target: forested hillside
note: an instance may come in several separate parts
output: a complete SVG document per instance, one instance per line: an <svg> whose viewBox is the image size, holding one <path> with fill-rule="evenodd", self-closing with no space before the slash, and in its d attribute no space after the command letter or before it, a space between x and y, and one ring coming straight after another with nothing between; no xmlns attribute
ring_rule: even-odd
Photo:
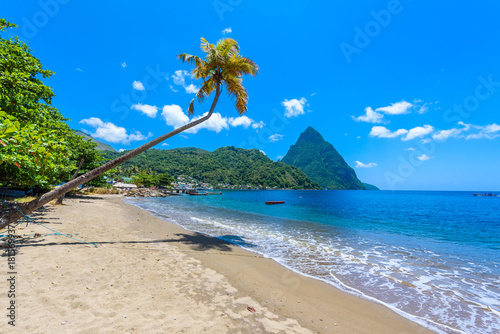
<svg viewBox="0 0 500 334"><path fill-rule="evenodd" d="M135 165L142 169L149 168L158 173L167 173L175 177L182 175L190 176L200 181L216 186L220 184L241 185L249 185L255 187L271 187L294 189L318 189L319 185L311 181L305 174L295 167L287 165L281 162L274 162L258 150L254 149L250 150L232 147L222 147L213 152L203 150L195 148L185 148L166 150L151 149L123 164L123 168ZM104 153L107 159L114 158L124 153L117 153L106 151Z"/></svg>

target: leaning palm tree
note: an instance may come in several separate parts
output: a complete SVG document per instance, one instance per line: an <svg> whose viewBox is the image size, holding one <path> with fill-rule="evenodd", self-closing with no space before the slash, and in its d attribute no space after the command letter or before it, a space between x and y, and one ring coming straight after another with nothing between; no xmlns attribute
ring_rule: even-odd
<svg viewBox="0 0 500 334"><path fill-rule="evenodd" d="M81 185L171 137L208 120L212 115L223 88L225 88L229 96L233 98L238 113L243 115L247 110L248 94L242 83L242 76L248 74L254 76L258 73L258 66L251 60L240 55L239 45L235 40L228 38L218 41L216 45L211 44L201 38L201 49L206 54L204 59L194 55L181 54L176 57L184 62L195 66L192 71L195 78L204 80L202 86L189 106L188 112L191 116L194 111L194 101L197 97L200 104L215 91L215 96L210 109L206 115L155 139L115 159L108 162L93 170L86 173L43 195L28 203L20 205L17 209L12 210L3 216L0 221L0 228L5 227L37 209L54 199Z"/></svg>

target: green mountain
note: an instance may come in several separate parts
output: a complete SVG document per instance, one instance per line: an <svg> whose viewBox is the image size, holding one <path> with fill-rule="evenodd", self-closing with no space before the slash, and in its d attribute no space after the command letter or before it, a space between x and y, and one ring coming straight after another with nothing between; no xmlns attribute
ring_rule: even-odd
<svg viewBox="0 0 500 334"><path fill-rule="evenodd" d="M294 189L320 189L319 185L313 182L299 169L281 162L274 162L256 149L249 150L230 146L220 148L212 152L207 151L196 148L185 148L166 150L150 149L122 164L120 168L126 168L132 166L137 166L142 169L148 167L159 173L167 173L175 177L183 175L215 186L219 184L240 185L249 185L255 187L271 187ZM115 158L125 153L109 152L104 152L104 156L108 159Z"/></svg>
<svg viewBox="0 0 500 334"><path fill-rule="evenodd" d="M302 171L313 181L319 184L322 188L333 189L341 189L366 190L361 182L357 177L355 172L329 142L325 141L321 134L311 127L308 127L300 136L296 143L290 147L289 151L281 161L289 165L293 165Z"/></svg>
<svg viewBox="0 0 500 334"><path fill-rule="evenodd" d="M73 130L77 133L76 134L81 136L88 140L90 140L93 142L98 144L98 146L96 148L97 150L102 151L109 151L116 152L116 150L112 147L109 145L97 140L81 131L77 130Z"/></svg>
<svg viewBox="0 0 500 334"><path fill-rule="evenodd" d="M365 190L380 190L379 188L373 185L362 182L363 186L367 189Z"/></svg>

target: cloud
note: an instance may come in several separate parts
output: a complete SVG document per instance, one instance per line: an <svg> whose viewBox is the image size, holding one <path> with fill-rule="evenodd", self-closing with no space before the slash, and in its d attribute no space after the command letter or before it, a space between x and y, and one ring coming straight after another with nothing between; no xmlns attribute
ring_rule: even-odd
<svg viewBox="0 0 500 334"><path fill-rule="evenodd" d="M121 62L121 66L124 68L128 67L127 66L126 62L123 62L122 64Z"/></svg>
<svg viewBox="0 0 500 334"><path fill-rule="evenodd" d="M174 92L179 92L179 91L175 89L173 85L169 85L169 88Z"/></svg>
<svg viewBox="0 0 500 334"><path fill-rule="evenodd" d="M229 124L233 127L241 126L245 128L246 129L247 128L255 122L250 118L246 116L239 116L241 117L233 118L229 118L228 120Z"/></svg>
<svg viewBox="0 0 500 334"><path fill-rule="evenodd" d="M433 127L429 125L425 125L422 127L416 127L412 129L410 129L406 136L402 138L403 141L407 141L412 140L416 138L422 138L428 135L434 131L434 127Z"/></svg>
<svg viewBox="0 0 500 334"><path fill-rule="evenodd" d="M360 122L375 123L373 124L380 123L384 123L383 119L384 115L379 113L375 111L370 107L366 107L368 108L365 108L365 115L364 115L357 117L351 116L356 122Z"/></svg>
<svg viewBox="0 0 500 334"><path fill-rule="evenodd" d="M206 129L210 131L214 131L218 133L224 129L229 130L228 119L224 117L219 113L214 112L210 118L206 121L196 126L185 131L187 133L191 133L195 134L202 129ZM199 116L193 118L192 121L195 121L209 114L206 111L203 115Z"/></svg>
<svg viewBox="0 0 500 334"><path fill-rule="evenodd" d="M281 104L286 108L285 117L289 118L292 117L296 117L300 115L305 114L304 108L307 102L307 100L303 97L299 100L295 99L289 100L285 99Z"/></svg>
<svg viewBox="0 0 500 334"><path fill-rule="evenodd" d="M372 168L378 166L378 164L376 163L370 162L372 163L365 164L359 161L356 161L356 166L354 167L359 168Z"/></svg>
<svg viewBox="0 0 500 334"><path fill-rule="evenodd" d="M261 122L257 122L252 124L252 128L256 130L261 129L266 125L263 121L259 121Z"/></svg>
<svg viewBox="0 0 500 334"><path fill-rule="evenodd" d="M267 156L265 152L266 151L260 150L259 150L263 155Z"/></svg>
<svg viewBox="0 0 500 334"><path fill-rule="evenodd" d="M314 96L318 93L316 92L314 93L312 93L311 96Z"/></svg>
<svg viewBox="0 0 500 334"><path fill-rule="evenodd" d="M403 150L408 151L415 151L416 149L417 148L410 147Z"/></svg>
<svg viewBox="0 0 500 334"><path fill-rule="evenodd" d="M272 135L269 138L270 141L272 142L276 142L282 139L283 139L284 135L278 134L277 133Z"/></svg>
<svg viewBox="0 0 500 334"><path fill-rule="evenodd" d="M169 143L162 143L161 146L166 146L166 147L171 145L167 144Z"/></svg>
<svg viewBox="0 0 500 334"><path fill-rule="evenodd" d="M120 153L125 151L127 150L122 148L117 151L120 152Z"/></svg>
<svg viewBox="0 0 500 334"><path fill-rule="evenodd" d="M167 125L172 126L175 128L181 127L189 122L189 117L183 112L181 107L177 105L173 104L174 105L165 105L163 108L161 115L164 120L165 120Z"/></svg>
<svg viewBox="0 0 500 334"><path fill-rule="evenodd" d="M141 113L146 115L151 118L155 118L159 109L158 107L150 105L138 103L131 106L131 109L141 111Z"/></svg>
<svg viewBox="0 0 500 334"><path fill-rule="evenodd" d="M186 91L186 93L193 94L199 93L198 92L200 88L194 85L195 84L191 84L189 85L185 87L184 87Z"/></svg>
<svg viewBox="0 0 500 334"><path fill-rule="evenodd" d="M381 111L385 113L385 114L394 115L398 115L410 113L411 109L414 105L404 100L401 101L396 103L392 103L390 106L377 108L376 111Z"/></svg>
<svg viewBox="0 0 500 334"><path fill-rule="evenodd" d="M500 125L499 125L495 123L488 125L484 126L480 126L468 124L471 127L480 131L476 133L468 135L465 140L476 139L481 139L485 138L491 140L500 137Z"/></svg>
<svg viewBox="0 0 500 334"><path fill-rule="evenodd" d="M402 136L408 133L408 130L404 129L400 129L394 132L390 131L390 130L383 126L374 126L371 131L369 135L369 136L373 137L384 138L395 138L401 136Z"/></svg>
<svg viewBox="0 0 500 334"><path fill-rule="evenodd" d="M465 129L458 129L454 128L456 129L442 130L441 130L434 134L432 137L434 140L444 141L451 137L455 137L455 138L459 137L464 130Z"/></svg>
<svg viewBox="0 0 500 334"><path fill-rule="evenodd" d="M80 72L84 72L82 69L78 68L75 69L75 70Z"/></svg>
<svg viewBox="0 0 500 334"><path fill-rule="evenodd" d="M426 161L431 159L434 157L431 157L425 154L423 154L420 156L415 157L419 160L424 161Z"/></svg>
<svg viewBox="0 0 500 334"><path fill-rule="evenodd" d="M147 139L153 135L150 131L146 137L138 131L133 132L129 136L125 128L117 126L110 122L104 122L98 118L92 117L88 119L82 119L79 123L87 125L91 127L95 128L95 132L88 132L92 137L100 139L113 143L117 143L128 144L133 141L139 141Z"/></svg>
<svg viewBox="0 0 500 334"><path fill-rule="evenodd" d="M231 33L232 33L232 31L231 27L225 29L221 32L225 35Z"/></svg>
<svg viewBox="0 0 500 334"><path fill-rule="evenodd" d="M145 89L144 84L143 86L142 82L138 81L134 81L132 85L134 90L144 91Z"/></svg>
<svg viewBox="0 0 500 334"><path fill-rule="evenodd" d="M277 158L277 160L281 160L284 156L278 155Z"/></svg>
<svg viewBox="0 0 500 334"><path fill-rule="evenodd" d="M189 74L187 71L183 70L177 70L174 75L172 75L173 80L175 85L180 85L184 87L185 85L185 77L189 76Z"/></svg>

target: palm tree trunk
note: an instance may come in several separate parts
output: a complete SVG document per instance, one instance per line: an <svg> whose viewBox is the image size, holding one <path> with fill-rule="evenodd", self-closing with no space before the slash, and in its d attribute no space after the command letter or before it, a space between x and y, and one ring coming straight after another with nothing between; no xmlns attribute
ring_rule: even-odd
<svg viewBox="0 0 500 334"><path fill-rule="evenodd" d="M76 177L84 162L84 159L82 158L76 171L75 172L72 176L70 180L72 180ZM60 205L62 205L65 197L65 192L63 195L58 198L56 203Z"/></svg>
<svg viewBox="0 0 500 334"><path fill-rule="evenodd" d="M27 215L41 207L54 199L59 197L82 184L87 182L113 168L134 157L152 147L173 136L208 120L213 113L219 97L221 93L220 85L218 83L215 97L211 106L209 113L205 116L195 121L189 123L157 138L127 153L92 170L37 198L32 201L18 207L21 212L17 210L12 210L1 217L0 222L0 229L5 227L10 224L15 222L24 216L23 214Z"/></svg>

